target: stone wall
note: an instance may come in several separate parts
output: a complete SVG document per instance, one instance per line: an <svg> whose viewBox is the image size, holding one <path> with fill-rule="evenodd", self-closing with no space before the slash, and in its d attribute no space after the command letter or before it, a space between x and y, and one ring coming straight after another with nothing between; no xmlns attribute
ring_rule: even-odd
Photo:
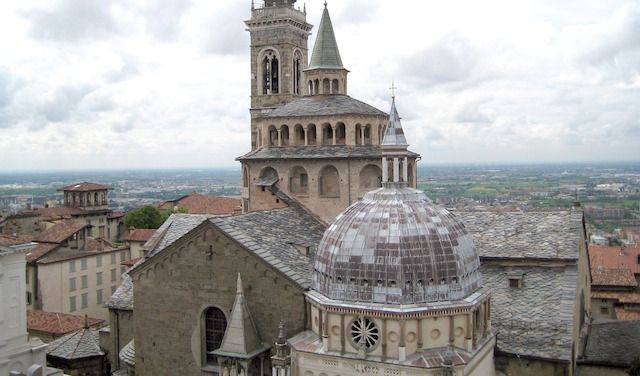
<svg viewBox="0 0 640 376"><path fill-rule="evenodd" d="M136 351L136 375L160 375L171 369L175 375L189 375L200 374L202 366L202 318L204 310L211 306L220 308L228 317L236 295L236 281L238 272L242 274L246 299L263 342L271 345L277 337L278 324L281 319L285 320L288 335L304 330L305 318L304 290L275 271L263 261L227 237L211 224L206 224L179 240L133 272ZM180 370L175 369L175 364L181 364Z"/></svg>

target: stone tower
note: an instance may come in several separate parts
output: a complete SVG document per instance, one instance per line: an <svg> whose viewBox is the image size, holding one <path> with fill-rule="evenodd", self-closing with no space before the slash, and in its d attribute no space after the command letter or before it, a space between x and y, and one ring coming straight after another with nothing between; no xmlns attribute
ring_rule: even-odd
<svg viewBox="0 0 640 376"><path fill-rule="evenodd" d="M308 59L308 37L312 26L306 22L306 11L294 8L295 0L266 0L261 7L256 7L252 1L251 20L244 21L250 34L251 62L251 107L252 129L252 150L256 148L258 135L255 126L255 119L260 117L262 111L274 108L290 102L304 93L304 72Z"/></svg>
<svg viewBox="0 0 640 376"><path fill-rule="evenodd" d="M388 120L386 113L347 95L347 70L343 65L329 12L325 5L309 65L299 71L300 64L295 56L307 58L306 42L310 25L304 21L304 12L293 9L290 0L275 2L265 8L253 9L252 19L247 22L252 40L252 107L251 112L252 140L251 151L237 159L242 163L243 185L243 211L267 210L286 206L279 193L285 193L327 223L332 222L335 216L369 191L382 185L382 140ZM389 157L405 163L407 173L402 176L411 187L415 187L415 173L417 154L406 151Z"/></svg>

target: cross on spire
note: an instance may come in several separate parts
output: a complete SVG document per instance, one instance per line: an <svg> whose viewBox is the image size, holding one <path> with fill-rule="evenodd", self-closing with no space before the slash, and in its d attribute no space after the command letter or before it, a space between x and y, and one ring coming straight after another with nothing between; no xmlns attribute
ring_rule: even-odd
<svg viewBox="0 0 640 376"><path fill-rule="evenodd" d="M392 98L395 99L395 91L399 88L395 86L394 81L395 80L392 80L392 84L390 88L388 89L391 90L392 94Z"/></svg>

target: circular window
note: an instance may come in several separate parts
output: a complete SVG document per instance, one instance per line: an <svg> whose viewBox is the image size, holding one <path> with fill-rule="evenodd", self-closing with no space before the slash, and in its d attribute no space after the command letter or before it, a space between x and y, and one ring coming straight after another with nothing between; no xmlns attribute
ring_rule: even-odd
<svg viewBox="0 0 640 376"><path fill-rule="evenodd" d="M368 351L374 348L378 343L380 336L380 331L372 319L361 317L352 321L350 326L351 336L354 345L358 348L362 346Z"/></svg>

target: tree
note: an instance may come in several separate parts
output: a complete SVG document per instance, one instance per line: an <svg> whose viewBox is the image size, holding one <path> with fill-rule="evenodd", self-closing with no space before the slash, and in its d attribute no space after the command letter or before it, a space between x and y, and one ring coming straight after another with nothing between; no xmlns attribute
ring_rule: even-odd
<svg viewBox="0 0 640 376"><path fill-rule="evenodd" d="M160 227L166 218L158 209L150 205L148 205L141 208L130 211L126 216L124 222L127 227L132 227L146 229L156 229Z"/></svg>

